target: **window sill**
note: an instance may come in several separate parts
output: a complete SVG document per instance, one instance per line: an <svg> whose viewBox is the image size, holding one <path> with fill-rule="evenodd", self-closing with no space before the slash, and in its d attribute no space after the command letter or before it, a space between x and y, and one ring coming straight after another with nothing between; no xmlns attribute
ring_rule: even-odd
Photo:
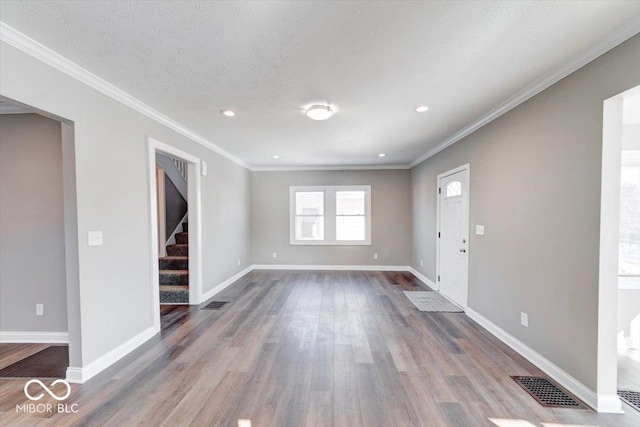
<svg viewBox="0 0 640 427"><path fill-rule="evenodd" d="M297 246L371 246L371 241L343 241L337 242L315 241L290 241L290 245Z"/></svg>

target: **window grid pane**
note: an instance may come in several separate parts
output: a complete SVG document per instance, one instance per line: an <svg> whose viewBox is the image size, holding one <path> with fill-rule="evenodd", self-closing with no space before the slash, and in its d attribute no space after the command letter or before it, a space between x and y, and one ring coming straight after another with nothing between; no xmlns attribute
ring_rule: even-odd
<svg viewBox="0 0 640 427"><path fill-rule="evenodd" d="M365 191L336 191L336 213L338 216L345 215L365 215Z"/></svg>
<svg viewBox="0 0 640 427"><path fill-rule="evenodd" d="M462 186L461 182L457 181L451 181L446 187L446 191L445 198L455 197L457 196L461 196L462 192Z"/></svg>
<svg viewBox="0 0 640 427"><path fill-rule="evenodd" d="M324 192L296 192L296 215L322 216L324 213Z"/></svg>
<svg viewBox="0 0 640 427"><path fill-rule="evenodd" d="M363 215L351 216L341 215L343 216L337 216L336 221L336 240L341 241L364 241L366 238L366 229L365 218Z"/></svg>
<svg viewBox="0 0 640 427"><path fill-rule="evenodd" d="M296 216L295 221L295 234L296 240L306 240L313 241L324 240L324 217L320 216Z"/></svg>

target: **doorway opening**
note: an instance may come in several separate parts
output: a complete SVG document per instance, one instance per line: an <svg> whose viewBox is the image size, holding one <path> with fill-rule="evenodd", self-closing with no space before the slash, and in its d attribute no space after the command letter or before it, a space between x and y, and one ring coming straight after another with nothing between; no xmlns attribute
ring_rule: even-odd
<svg viewBox="0 0 640 427"><path fill-rule="evenodd" d="M437 246L436 250L437 264L437 290L455 303L464 308L468 306L469 245L469 215L470 165L466 164L437 176Z"/></svg>
<svg viewBox="0 0 640 427"><path fill-rule="evenodd" d="M188 202L188 184L187 163L181 159L158 152L156 152L156 170L158 225L160 300L160 304L189 304L189 270L188 261L189 257Z"/></svg>
<svg viewBox="0 0 640 427"><path fill-rule="evenodd" d="M598 412L623 412L619 397L629 396L626 392L640 393L640 85L604 101L601 199L599 303L598 310Z"/></svg>
<svg viewBox="0 0 640 427"><path fill-rule="evenodd" d="M74 130L72 122L52 114L4 97L0 97L0 345L0 378L62 378L74 382L74 371L82 367L78 255L78 237Z"/></svg>
<svg viewBox="0 0 640 427"><path fill-rule="evenodd" d="M160 306L179 305L196 305L201 302L202 294L201 233L201 178L202 164L199 158L149 137L148 142L148 160L150 187L150 197L152 272L154 326L157 331L161 331Z"/></svg>

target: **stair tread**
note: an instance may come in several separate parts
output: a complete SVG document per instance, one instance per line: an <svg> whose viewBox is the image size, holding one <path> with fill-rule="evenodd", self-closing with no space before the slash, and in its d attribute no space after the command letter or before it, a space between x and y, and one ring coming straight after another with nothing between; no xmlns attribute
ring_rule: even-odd
<svg viewBox="0 0 640 427"><path fill-rule="evenodd" d="M189 287L186 285L160 285L160 291L176 292L181 291L188 291Z"/></svg>
<svg viewBox="0 0 640 427"><path fill-rule="evenodd" d="M168 255L169 256L159 257L159 259L164 260L185 260L189 258L190 257L186 256Z"/></svg>
<svg viewBox="0 0 640 427"><path fill-rule="evenodd" d="M188 275L189 271L187 270L159 270L159 273L162 274L181 275Z"/></svg>
<svg viewBox="0 0 640 427"><path fill-rule="evenodd" d="M181 247L187 247L190 245L186 244L174 244L166 246L169 247L174 246Z"/></svg>

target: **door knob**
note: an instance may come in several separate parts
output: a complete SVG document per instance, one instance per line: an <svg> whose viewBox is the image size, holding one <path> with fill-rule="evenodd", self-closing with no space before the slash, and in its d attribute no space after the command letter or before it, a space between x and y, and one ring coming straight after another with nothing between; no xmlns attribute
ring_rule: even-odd
<svg viewBox="0 0 640 427"><path fill-rule="evenodd" d="M466 253L466 249L463 248L461 249L460 250L461 253Z"/></svg>

